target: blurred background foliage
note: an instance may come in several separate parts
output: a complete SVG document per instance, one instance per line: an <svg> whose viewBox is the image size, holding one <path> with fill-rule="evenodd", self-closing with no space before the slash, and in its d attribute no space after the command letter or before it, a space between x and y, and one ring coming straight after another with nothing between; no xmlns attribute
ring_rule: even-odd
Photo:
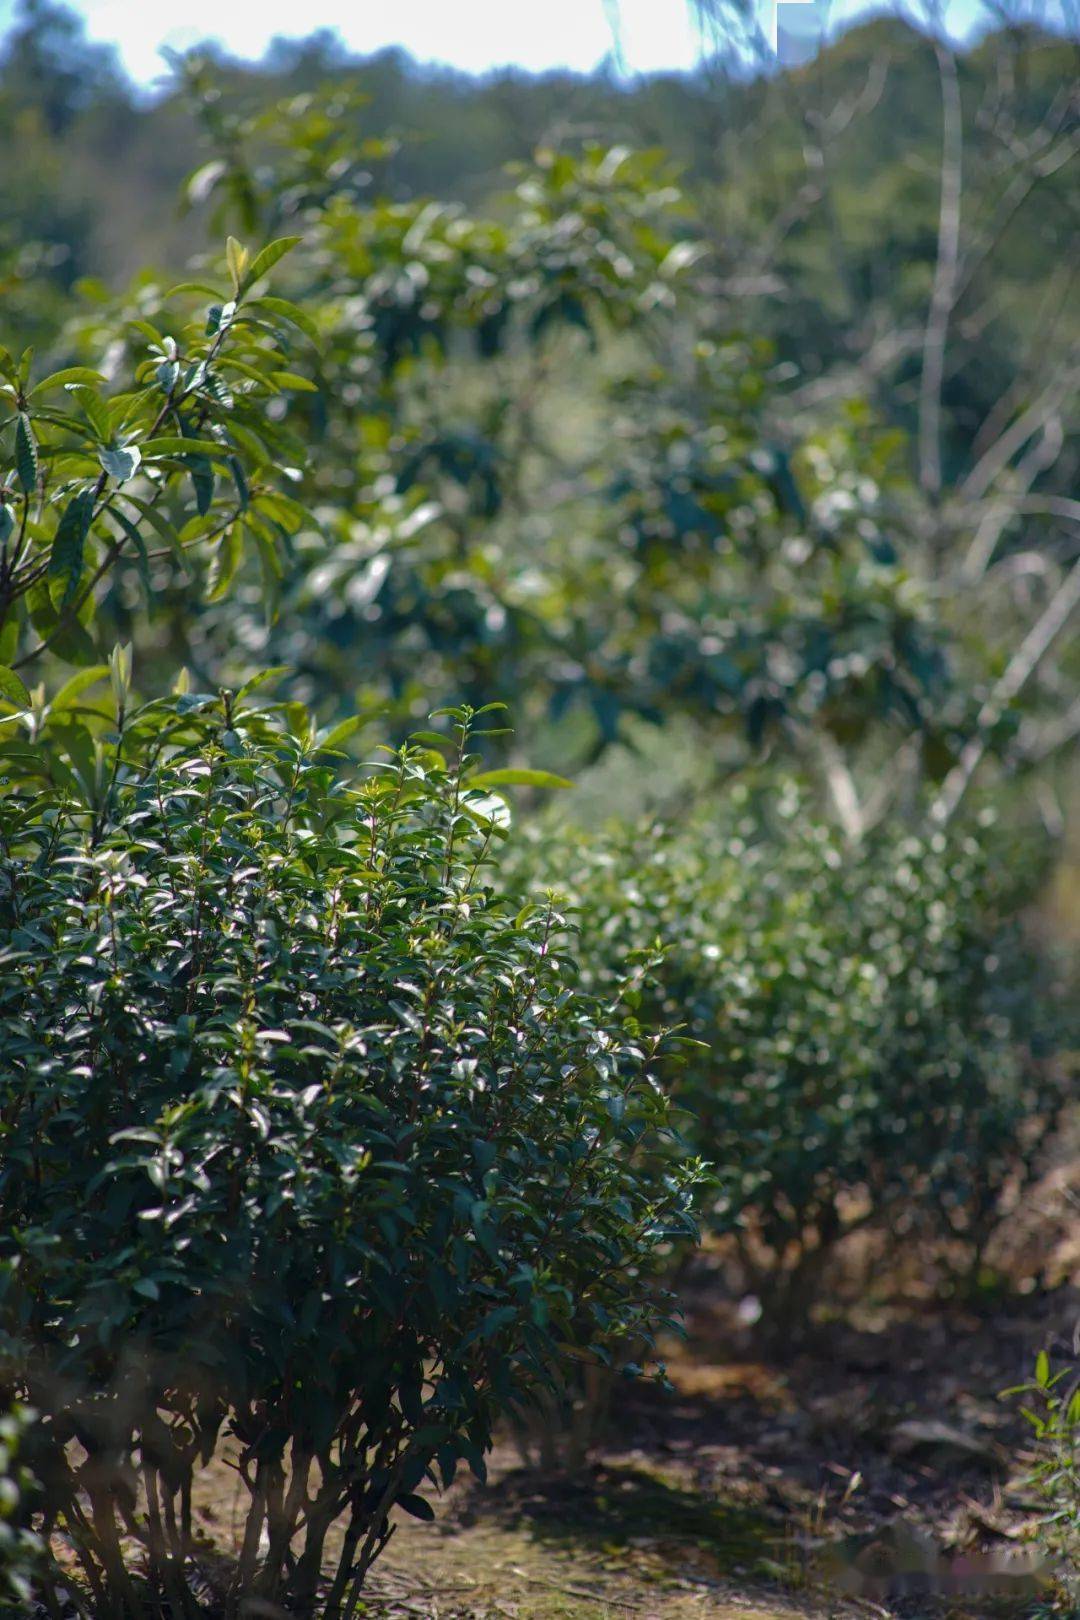
<svg viewBox="0 0 1080 1620"><path fill-rule="evenodd" d="M459 75L417 67L398 52L352 62L329 35L277 46L256 66L189 55L156 97L139 97L63 6L26 0L0 60L0 130L10 152L0 190L5 339L37 342L40 364L124 365L123 320L156 318L165 286L230 230L247 239L303 235L280 290L312 311L321 357L301 426L313 449L304 492L316 515L271 579L253 556L222 605L197 605L190 570L168 565L153 577L153 615L139 621L133 564L115 570L101 604L102 642L135 636L143 677L187 663L202 681L241 680L263 663L289 665L289 689L330 719L378 703L410 722L438 702L504 696L535 751L580 769L627 732L628 716L662 725L679 713L709 736L708 755L737 762L765 746L789 747L831 790L850 831L864 816L856 778L905 751L903 780L945 781L974 730L1010 769L1035 757L1059 800L1063 692L1077 673L1063 638L996 714L983 711L1017 646L1075 557L1077 347L1074 46L1029 27L1001 27L955 61L964 122L962 255L955 272L933 455L925 466L927 304L939 275L940 86L932 42L895 18L852 28L807 68L778 77L737 70L717 55L690 76Z"/></svg>

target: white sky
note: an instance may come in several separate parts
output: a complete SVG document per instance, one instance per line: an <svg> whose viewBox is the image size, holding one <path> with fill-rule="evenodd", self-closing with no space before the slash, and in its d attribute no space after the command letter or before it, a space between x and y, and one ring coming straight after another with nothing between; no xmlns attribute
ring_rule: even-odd
<svg viewBox="0 0 1080 1620"><path fill-rule="evenodd" d="M161 44L183 49L213 36L233 54L256 58L275 35L302 37L323 26L335 29L352 50L363 55L395 44L422 60L442 61L472 72L513 62L533 71L558 65L589 71L612 49L613 34L603 0L404 0L236 0L182 0L178 7L159 0L82 0L77 6L92 38L115 43L130 74L144 84L161 72ZM690 66L695 58L698 37L684 0L620 0L622 41L628 65L634 69Z"/></svg>
<svg viewBox="0 0 1080 1620"><path fill-rule="evenodd" d="M273 36L304 37L322 26L336 30L350 49L361 55L399 44L421 61L439 61L474 73L511 62L533 71L562 65L587 72L613 49L612 15L618 14L622 57L630 71L688 67L699 53L699 35L687 0L474 0L301 0L182 0L178 8L163 0L74 0L92 39L114 43L129 74L143 85L162 73L161 45L182 49L214 37L236 56L259 57ZM961 32L969 24L978 0L948 0L949 19ZM867 0L832 0L833 18L865 9ZM0 33L11 19L15 0L0 0ZM760 0L764 25L770 0ZM183 23L172 20L179 10Z"/></svg>

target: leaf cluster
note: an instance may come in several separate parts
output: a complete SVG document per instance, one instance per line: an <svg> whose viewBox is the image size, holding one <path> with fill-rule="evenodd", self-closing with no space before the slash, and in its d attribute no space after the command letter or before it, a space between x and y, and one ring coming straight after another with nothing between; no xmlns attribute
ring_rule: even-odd
<svg viewBox="0 0 1080 1620"><path fill-rule="evenodd" d="M206 561L206 592L212 601L226 595L248 545L258 553L271 602L283 571L284 549L305 513L290 491L307 453L282 420L288 395L314 386L289 368L289 357L308 322L300 311L261 292L267 274L299 238L274 241L253 257L231 237L226 255L229 287L185 283L170 298L189 302L192 294L214 299L197 318L180 316L168 298L149 320L145 307L122 324L120 350L131 371L120 388L95 366L72 364L36 377L31 349L16 359L0 348L0 666L16 672L45 655L84 666L98 661L95 621L103 581L129 563L140 581L143 603L152 601L160 561L184 564L194 552ZM115 330L107 335L115 352L100 363L113 369L118 361Z"/></svg>

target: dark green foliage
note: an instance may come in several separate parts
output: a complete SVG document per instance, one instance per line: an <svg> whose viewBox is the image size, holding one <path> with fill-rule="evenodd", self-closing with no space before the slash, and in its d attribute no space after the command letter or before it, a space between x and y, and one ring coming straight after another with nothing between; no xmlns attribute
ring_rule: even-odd
<svg viewBox="0 0 1080 1620"><path fill-rule="evenodd" d="M0 1617L24 1612L30 1596L30 1579L40 1566L43 1548L40 1539L29 1527L30 1506L35 1492L35 1481L19 1459L20 1444L31 1417L23 1408L16 1406L0 1413Z"/></svg>
<svg viewBox="0 0 1080 1620"><path fill-rule="evenodd" d="M190 1544L190 1477L226 1431L235 1438L252 1504L230 1604L251 1593L307 1611L331 1520L345 1512L349 1529L326 1613L336 1616L386 1538L392 1505L426 1516L421 1492L465 1461L480 1474L496 1416L546 1384L553 1361L575 1354L609 1363L623 1340L647 1335L655 1309L645 1271L666 1242L690 1231L684 1193L695 1172L650 1170L667 1107L654 1078L660 1040L614 1017L582 989L562 919L549 904L512 908L492 894L487 877L508 813L469 753L471 715L455 712L453 760L427 745L391 754L357 778L292 709L287 718L191 694L123 714L128 670L118 654L119 732L98 732L101 797L56 787L8 792L0 805L0 1122L0 1256L14 1264L0 1305L5 1369L40 1410L48 1514L76 1543L97 1616L131 1607L137 1572L125 1567L114 1538L138 1516L149 1584L177 1601ZM287 1549L301 1523L306 1537L298 1562ZM88 1460L61 1448L77 1436Z"/></svg>
<svg viewBox="0 0 1080 1620"><path fill-rule="evenodd" d="M551 881L579 912L584 957L600 986L627 950L663 950L663 962L635 1005L644 1016L678 1024L697 1042L671 1080L696 1146L717 1168L721 1191L713 1216L717 1230L737 1233L751 1283L781 1322L804 1322L836 1242L858 1222L961 1246L973 1273L1001 1216L1002 1191L1029 1179L1067 1089L1055 1046L1052 975L1016 925L1016 871L1001 874L1002 844L984 834L882 830L856 851L815 817L804 794L773 780L757 795L736 787L726 808L702 812L668 829L652 825L589 838L573 827L560 838L544 827L522 867L530 882Z"/></svg>

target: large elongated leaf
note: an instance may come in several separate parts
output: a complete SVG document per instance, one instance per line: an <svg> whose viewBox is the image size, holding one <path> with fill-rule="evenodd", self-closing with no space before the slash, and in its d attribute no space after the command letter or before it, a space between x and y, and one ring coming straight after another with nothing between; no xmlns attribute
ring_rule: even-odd
<svg viewBox="0 0 1080 1620"><path fill-rule="evenodd" d="M135 509L154 531L177 556L182 556L182 547L176 530L152 504L125 490L122 497ZM127 533L131 531L114 507L112 511Z"/></svg>
<svg viewBox="0 0 1080 1620"><path fill-rule="evenodd" d="M221 299L223 295L220 290L210 284L199 281L185 281L170 288L165 295L166 299L186 294L195 293L205 294L215 299Z"/></svg>
<svg viewBox="0 0 1080 1620"><path fill-rule="evenodd" d="M276 296L262 295L244 305L247 311L265 311L289 322L310 338L313 343L319 343L319 332L316 323L307 312L290 301Z"/></svg>
<svg viewBox="0 0 1080 1620"><path fill-rule="evenodd" d="M189 457L188 464L198 513L203 517L208 512L213 502L215 482L212 462L206 456L198 455Z"/></svg>
<svg viewBox="0 0 1080 1620"><path fill-rule="evenodd" d="M78 402L99 441L107 441L110 436L110 422L108 410L103 401L95 389L81 383L66 384L67 390Z"/></svg>
<svg viewBox="0 0 1080 1620"><path fill-rule="evenodd" d="M269 272L279 260L301 241L300 236L289 236L275 240L262 249L256 256L242 277L239 288L242 293Z"/></svg>
<svg viewBox="0 0 1080 1620"><path fill-rule="evenodd" d="M249 252L234 236L228 236L226 250L226 260L234 291L238 295L249 261Z"/></svg>
<svg viewBox="0 0 1080 1620"><path fill-rule="evenodd" d="M58 612L63 613L69 606L77 591L82 572L85 542L93 514L94 500L92 492L86 491L73 498L63 512L53 541L48 570L50 582L50 597Z"/></svg>
<svg viewBox="0 0 1080 1620"><path fill-rule="evenodd" d="M214 555L211 565L207 588L207 601L218 601L226 594L242 560L243 552L243 533L241 524L235 522L225 533Z"/></svg>
<svg viewBox="0 0 1080 1620"><path fill-rule="evenodd" d="M104 664L98 664L79 671L67 681L50 701L50 712L57 714L73 706L77 699L91 686L108 676L110 667Z"/></svg>
<svg viewBox="0 0 1080 1620"><path fill-rule="evenodd" d="M21 709L29 707L30 703L29 693L21 679L12 669L0 665L0 697Z"/></svg>
<svg viewBox="0 0 1080 1620"><path fill-rule="evenodd" d="M61 369L48 375L36 384L30 392L31 398L46 391L71 384L99 385L106 380L102 374L88 367L75 366Z"/></svg>
<svg viewBox="0 0 1080 1620"><path fill-rule="evenodd" d="M549 772L532 769L507 767L481 772L469 778L467 785L471 788L484 789L505 786L521 786L552 789L565 789L574 786L569 780Z"/></svg>
<svg viewBox="0 0 1080 1620"><path fill-rule="evenodd" d="M294 372L282 371L276 371L272 373L273 382L280 388L301 392L318 392L318 386L308 378Z"/></svg>
<svg viewBox="0 0 1080 1620"><path fill-rule="evenodd" d="M50 652L63 661L82 666L99 663L98 651L83 622L92 616L94 607L92 596L88 593L75 612L69 607L67 619L62 618L52 598L53 579L43 578L34 585L26 596L27 610L33 627L48 645Z"/></svg>
<svg viewBox="0 0 1080 1620"><path fill-rule="evenodd" d="M160 456L181 456L204 455L226 460L234 453L230 448L211 440L188 438L177 436L162 436L142 441L139 447L145 460Z"/></svg>
<svg viewBox="0 0 1080 1620"><path fill-rule="evenodd" d="M24 413L20 413L17 422L15 440L15 453L16 469L20 483L25 494L29 495L33 493L36 487L38 468L37 448L29 418Z"/></svg>

